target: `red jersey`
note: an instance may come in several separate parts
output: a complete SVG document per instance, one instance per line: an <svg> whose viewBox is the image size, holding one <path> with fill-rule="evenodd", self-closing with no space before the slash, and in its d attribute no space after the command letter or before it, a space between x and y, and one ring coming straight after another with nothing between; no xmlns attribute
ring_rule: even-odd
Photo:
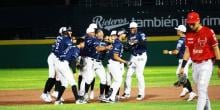
<svg viewBox="0 0 220 110"><path fill-rule="evenodd" d="M207 27L203 26L199 32L188 32L186 35L186 46L188 47L191 59L193 60L191 61L201 61L209 59L216 57L215 56L214 52L213 47L214 46L218 45L218 43L217 39L213 30Z"/></svg>

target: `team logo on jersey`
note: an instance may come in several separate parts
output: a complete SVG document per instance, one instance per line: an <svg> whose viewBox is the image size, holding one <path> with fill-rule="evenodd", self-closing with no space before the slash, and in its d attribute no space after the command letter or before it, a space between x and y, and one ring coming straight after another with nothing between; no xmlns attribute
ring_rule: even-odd
<svg viewBox="0 0 220 110"><path fill-rule="evenodd" d="M207 42L207 38L205 37L204 39L200 38L197 39L199 40L197 40L200 47L204 47L205 46Z"/></svg>
<svg viewBox="0 0 220 110"><path fill-rule="evenodd" d="M129 20L128 22L127 18L123 18L115 19L111 18L107 19L102 17L103 16L97 16L93 17L92 21L98 25L98 27L103 28L107 30L112 30L112 29L121 27L129 24Z"/></svg>

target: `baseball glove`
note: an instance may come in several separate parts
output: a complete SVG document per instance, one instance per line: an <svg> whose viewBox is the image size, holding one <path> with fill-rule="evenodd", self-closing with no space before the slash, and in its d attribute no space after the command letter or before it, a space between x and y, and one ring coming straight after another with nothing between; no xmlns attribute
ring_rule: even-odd
<svg viewBox="0 0 220 110"><path fill-rule="evenodd" d="M174 83L174 86L178 87L187 83L187 79L186 74L178 74L178 81Z"/></svg>

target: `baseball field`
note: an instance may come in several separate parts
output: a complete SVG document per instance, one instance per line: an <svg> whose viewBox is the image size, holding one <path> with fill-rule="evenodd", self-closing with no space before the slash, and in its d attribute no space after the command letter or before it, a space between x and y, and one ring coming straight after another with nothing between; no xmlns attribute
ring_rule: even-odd
<svg viewBox="0 0 220 110"><path fill-rule="evenodd" d="M176 81L175 70L176 72L176 66L152 66L150 67L146 67L144 73L146 88L146 96L144 100L140 101L136 101L136 95L137 90L136 87L137 81L134 75L132 85L133 86L131 98L122 100L118 103L112 104L100 103L97 99L99 93L97 88L95 94L95 99L90 103L83 105L77 105L73 103L74 101L73 96L70 89L67 89L64 94L64 98L65 100L64 105L56 106L52 103L43 103L39 97L42 91L45 82L48 76L48 72L47 68L29 69L0 69L0 109L3 110L65 110L63 109L70 110L72 109L77 110L111 110L115 109L122 110L195 110L197 98L193 101L187 103L186 98L188 97L182 98L179 97L179 93L181 92L181 88L173 87L173 82ZM210 82L209 93L213 110L220 110L220 95L219 93L220 89L220 80L217 76L216 69L215 69ZM98 88L99 82L98 78L97 78L95 87ZM192 80L191 73L190 71L190 80ZM194 89L195 87L194 83L193 85ZM123 86L121 86L121 87L123 91Z"/></svg>

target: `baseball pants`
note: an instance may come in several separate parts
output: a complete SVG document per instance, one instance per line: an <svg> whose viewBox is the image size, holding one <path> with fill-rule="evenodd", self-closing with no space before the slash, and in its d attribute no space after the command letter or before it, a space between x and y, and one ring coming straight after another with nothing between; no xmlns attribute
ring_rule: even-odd
<svg viewBox="0 0 220 110"><path fill-rule="evenodd" d="M206 61L204 61L201 63L194 63L192 64L193 72L193 79L197 87L198 93L197 110L211 110L210 99L209 101L208 93L208 89L209 81L210 81L213 69L213 63L211 59L210 59Z"/></svg>
<svg viewBox="0 0 220 110"><path fill-rule="evenodd" d="M111 100L115 100L116 95L120 86L121 86L122 80L123 78L122 77L124 69L124 64L116 61L110 60L109 61L109 66L108 64L109 72L110 72L113 79L113 83L111 85L111 89L112 87L113 91L110 97Z"/></svg>
<svg viewBox="0 0 220 110"><path fill-rule="evenodd" d="M65 87L66 89L70 83L71 87L72 86L76 85L75 79L74 78L73 73L70 67L69 66L69 62L65 60L64 61L60 61L60 60L55 64L56 68L57 72L58 70L58 76L61 82L61 85Z"/></svg>
<svg viewBox="0 0 220 110"><path fill-rule="evenodd" d="M130 94L131 90L131 84L132 80L131 78L134 72L136 73L136 77L138 81L138 95L140 95L144 96L145 94L145 86L144 75L143 75L146 62L147 62L147 55L145 51L142 55L136 55L138 56L131 55L131 57L130 62L132 63L128 68L127 74L125 82L125 94Z"/></svg>

